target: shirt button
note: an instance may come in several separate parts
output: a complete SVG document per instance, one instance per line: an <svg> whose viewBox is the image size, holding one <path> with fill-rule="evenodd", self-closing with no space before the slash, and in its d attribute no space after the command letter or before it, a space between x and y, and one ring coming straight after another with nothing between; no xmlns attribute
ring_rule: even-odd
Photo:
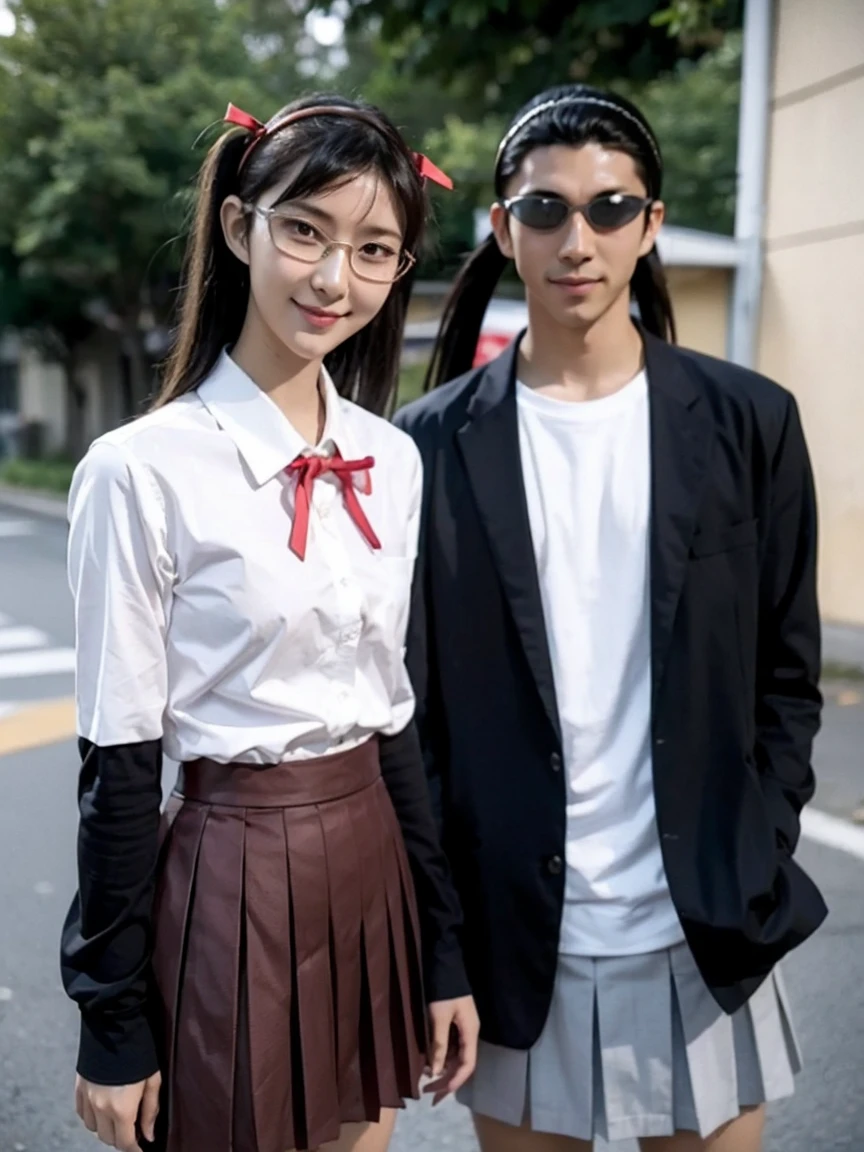
<svg viewBox="0 0 864 1152"><path fill-rule="evenodd" d="M563 867L563 859L558 855L554 855L547 861L547 869L550 875L556 876L561 874Z"/></svg>
<svg viewBox="0 0 864 1152"><path fill-rule="evenodd" d="M550 767L553 772L556 773L560 772L562 768L562 759L559 753L555 752L550 756Z"/></svg>

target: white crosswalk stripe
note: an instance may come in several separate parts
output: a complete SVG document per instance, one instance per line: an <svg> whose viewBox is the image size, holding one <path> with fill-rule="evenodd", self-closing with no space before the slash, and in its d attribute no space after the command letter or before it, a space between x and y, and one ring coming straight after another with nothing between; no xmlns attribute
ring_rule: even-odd
<svg viewBox="0 0 864 1152"><path fill-rule="evenodd" d="M50 639L42 630L31 626L14 624L5 614L0 613L0 681L19 678L72 673L75 667L75 653L72 647L49 647Z"/></svg>
<svg viewBox="0 0 864 1152"><path fill-rule="evenodd" d="M0 679L67 673L73 672L75 668L75 652L73 648L55 648L42 651L14 652L0 654Z"/></svg>

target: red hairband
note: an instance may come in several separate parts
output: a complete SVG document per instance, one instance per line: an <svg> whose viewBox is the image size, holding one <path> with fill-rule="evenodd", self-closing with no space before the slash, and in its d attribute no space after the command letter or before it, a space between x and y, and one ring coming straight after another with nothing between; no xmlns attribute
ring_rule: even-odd
<svg viewBox="0 0 864 1152"><path fill-rule="evenodd" d="M364 121L380 130L380 126L373 117L363 110L335 105L323 105L299 109L289 114L269 127L249 114L229 103L224 119L225 122L245 129L253 133L253 138L243 154L238 167L238 172L242 169L251 153L261 140L293 122L316 115L340 115ZM453 190L453 181L427 157L421 153L413 152L411 154L419 175L449 190Z"/></svg>

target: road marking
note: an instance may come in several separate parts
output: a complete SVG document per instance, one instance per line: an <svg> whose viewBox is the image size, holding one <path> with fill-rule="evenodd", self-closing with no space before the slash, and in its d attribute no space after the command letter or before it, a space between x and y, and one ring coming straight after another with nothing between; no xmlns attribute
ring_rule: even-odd
<svg viewBox="0 0 864 1152"><path fill-rule="evenodd" d="M0 521L0 538L7 538L20 537L33 535L37 532L37 527L35 523L31 521Z"/></svg>
<svg viewBox="0 0 864 1152"><path fill-rule="evenodd" d="M37 628L26 626L18 626L16 627L0 627L0 651L10 651L14 649L29 649L43 647L49 643L49 636Z"/></svg>
<svg viewBox="0 0 864 1152"><path fill-rule="evenodd" d="M72 738L76 735L76 720L75 701L72 696L53 700L24 704L12 714L0 719L0 756L27 750Z"/></svg>
<svg viewBox="0 0 864 1152"><path fill-rule="evenodd" d="M0 679L18 677L44 675L73 672L75 668L75 650L71 648L55 648L42 651L26 652L16 652L0 654Z"/></svg>
<svg viewBox="0 0 864 1152"><path fill-rule="evenodd" d="M847 820L810 808L805 808L801 814L801 824L802 836L809 840L840 851L864 861L864 829L856 826Z"/></svg>

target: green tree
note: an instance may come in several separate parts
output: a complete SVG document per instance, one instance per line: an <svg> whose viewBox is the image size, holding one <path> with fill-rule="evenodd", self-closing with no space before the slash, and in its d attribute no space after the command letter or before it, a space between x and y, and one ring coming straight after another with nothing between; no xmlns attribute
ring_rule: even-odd
<svg viewBox="0 0 864 1152"><path fill-rule="evenodd" d="M718 45L725 30L739 25L741 0L579 0L578 4L547 0L357 0L330 0L330 7L348 8L348 28L374 28L391 50L393 63L408 76L433 78L445 86L456 85L471 103L473 116L479 119L489 110L511 115L527 98L555 81L585 80L603 84L625 76L643 83L672 68L681 56L695 58ZM308 0L308 8L317 7L317 0Z"/></svg>
<svg viewBox="0 0 864 1152"><path fill-rule="evenodd" d="M298 83L285 42L258 36L250 11L244 4L202 0L13 0L16 33L0 42L0 247L8 253L2 265L20 282L14 294L16 324L28 331L63 333L56 345L69 352L94 323L114 331L130 366L136 408L152 387L146 335L169 314L181 252L174 241L183 226L194 174L229 99L267 113L279 76L287 98ZM79 391L72 374L68 378L70 420L74 418ZM60 360L69 368L75 356L63 355Z"/></svg>
<svg viewBox="0 0 864 1152"><path fill-rule="evenodd" d="M672 74L657 79L643 86L621 83L613 86L634 101L645 114L657 135L664 158L665 179L664 198L667 205L667 220L673 224L729 234L733 232L736 191L736 163L740 93L741 35L733 32L720 47L697 62L681 61Z"/></svg>

